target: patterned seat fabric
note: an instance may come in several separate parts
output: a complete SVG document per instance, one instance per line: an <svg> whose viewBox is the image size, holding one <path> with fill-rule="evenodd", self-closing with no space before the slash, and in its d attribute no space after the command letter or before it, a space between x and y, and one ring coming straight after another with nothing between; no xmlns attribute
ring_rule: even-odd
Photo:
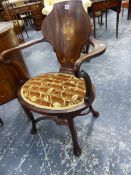
<svg viewBox="0 0 131 175"><path fill-rule="evenodd" d="M21 95L24 100L30 104L36 107L43 108L43 109L60 110L69 109L80 105L83 104L84 100L85 92L85 84L83 79L79 79L77 78L73 75L62 73L47 73L49 74L45 74L37 76L31 79L25 83L21 89Z"/></svg>

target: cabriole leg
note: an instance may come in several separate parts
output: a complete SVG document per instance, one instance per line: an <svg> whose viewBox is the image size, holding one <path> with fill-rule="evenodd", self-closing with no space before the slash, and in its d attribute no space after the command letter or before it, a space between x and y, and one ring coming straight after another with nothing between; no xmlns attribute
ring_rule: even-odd
<svg viewBox="0 0 131 175"><path fill-rule="evenodd" d="M77 140L77 133L75 128L73 119L71 118L72 119L68 119L68 123L72 138L73 146L73 152L76 156L80 156L81 154L81 150Z"/></svg>
<svg viewBox="0 0 131 175"><path fill-rule="evenodd" d="M93 105L89 106L89 109L91 113L92 113L94 117L98 117L99 116L99 112L95 111L92 106Z"/></svg>

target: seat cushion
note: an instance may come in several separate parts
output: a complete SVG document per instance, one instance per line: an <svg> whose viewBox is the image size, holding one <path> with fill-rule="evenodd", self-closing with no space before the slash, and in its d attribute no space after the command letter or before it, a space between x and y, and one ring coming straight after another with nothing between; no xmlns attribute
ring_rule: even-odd
<svg viewBox="0 0 131 175"><path fill-rule="evenodd" d="M63 110L73 108L83 104L84 100L85 92L85 84L83 79L79 79L77 78L73 75L62 73L47 73L49 74L45 74L37 76L31 79L25 83L21 89L21 97L28 103L36 107L53 110Z"/></svg>

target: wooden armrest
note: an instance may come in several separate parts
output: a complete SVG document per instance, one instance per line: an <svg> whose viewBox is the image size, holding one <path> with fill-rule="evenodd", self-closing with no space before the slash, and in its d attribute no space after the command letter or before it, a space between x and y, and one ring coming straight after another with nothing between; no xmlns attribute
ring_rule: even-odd
<svg viewBox="0 0 131 175"><path fill-rule="evenodd" d="M0 55L0 61L4 61L5 56L7 56L9 54L18 50L20 50L28 47L41 42L45 42L46 41L45 38L39 38L41 39L37 39L24 43L10 49L3 51Z"/></svg>
<svg viewBox="0 0 131 175"><path fill-rule="evenodd" d="M85 54L79 58L76 62L74 66L74 69L76 73L78 72L82 63L89 60L89 59L99 56L105 52L106 48L106 46L104 42L98 40L92 39L94 40L90 40L89 43L90 44L92 45L94 49L90 52L87 54Z"/></svg>

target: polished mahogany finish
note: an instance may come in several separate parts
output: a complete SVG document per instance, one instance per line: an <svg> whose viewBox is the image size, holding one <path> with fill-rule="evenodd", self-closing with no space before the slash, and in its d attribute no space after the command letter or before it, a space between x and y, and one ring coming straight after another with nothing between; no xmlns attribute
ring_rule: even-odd
<svg viewBox="0 0 131 175"><path fill-rule="evenodd" d="M106 30L107 28L107 10L110 9L114 10L116 13L117 14L116 19L116 38L118 38L118 29L119 19L119 15L121 8L121 0L92 0L92 8L93 16L94 32L94 38L96 38L96 23L95 25L96 12L101 11L105 11L106 16L105 20L106 18Z"/></svg>
<svg viewBox="0 0 131 175"><path fill-rule="evenodd" d="M0 60L2 63L11 62L11 59L8 59L8 55L22 49L41 42L50 42L54 48L60 64L60 68L59 72L62 73L71 74L75 77L84 79L86 89L85 96L83 100L83 104L79 105L79 106L67 109L59 110L53 110L41 108L32 105L23 99L21 93L21 87L18 93L18 98L23 107L24 110L32 123L32 128L31 133L34 134L37 132L36 123L42 120L48 119L53 120L58 124L62 124L68 126L71 133L73 145L73 151L76 156L78 156L81 154L81 150L77 140L77 133L74 124L74 118L78 116L82 116L91 112L96 118L99 114L99 113L93 109L92 104L94 100L95 96L92 86L91 80L88 74L84 70L80 70L81 64L86 61L90 59L98 56L104 53L106 47L104 43L99 41L90 39L91 28L89 18L84 9L81 1L66 1L59 3L55 4L53 9L51 13L46 17L42 25L42 31L44 35L44 38L39 39L22 44L16 47L3 52L0 56ZM27 80L27 79L16 65L12 65L15 69L21 79L19 83L20 88ZM81 51L85 44L92 45L94 49L87 54L81 56ZM42 117L35 119L32 114L31 111L37 112L44 115Z"/></svg>
<svg viewBox="0 0 131 175"><path fill-rule="evenodd" d="M71 69L73 68L76 61L80 56L81 50L87 41L91 32L90 23L89 19L86 13L81 14L81 12L79 9L79 3L76 3L76 10L74 7L73 9L74 3L71 3L68 11L68 3L67 6L67 10L63 4L60 9L59 4L56 4L51 14L47 17L42 25L42 30L43 34L53 46L54 47L59 61L61 65L61 68L66 69L66 68ZM82 31L82 33L80 33L81 29L82 24L83 26L83 21L85 21L85 26ZM75 13L77 8L78 9L77 13ZM51 29L50 26L54 26ZM62 26L60 27L57 26Z"/></svg>

